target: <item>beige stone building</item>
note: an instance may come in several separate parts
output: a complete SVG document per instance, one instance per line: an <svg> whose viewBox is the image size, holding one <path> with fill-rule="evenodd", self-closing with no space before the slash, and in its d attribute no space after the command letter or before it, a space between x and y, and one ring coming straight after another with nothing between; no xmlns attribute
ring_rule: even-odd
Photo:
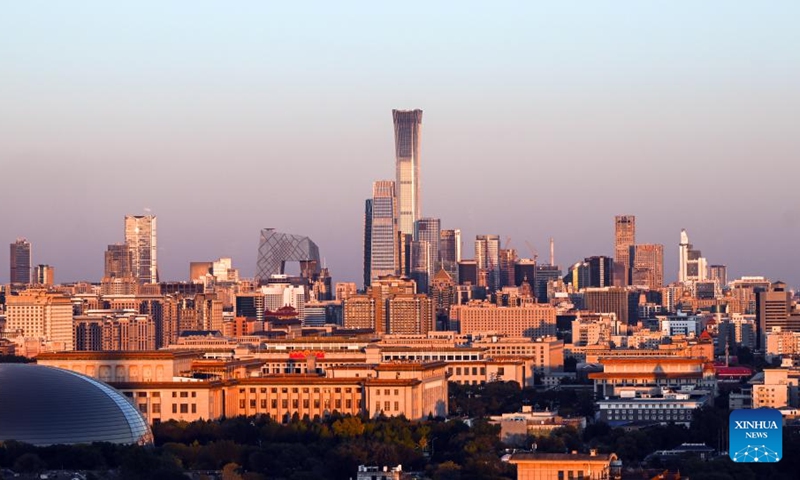
<svg viewBox="0 0 800 480"><path fill-rule="evenodd" d="M526 337L533 338L551 336L556 336L556 311L554 307L548 304L528 304L516 307L500 307L488 302L482 302L455 306L451 307L450 314L451 321L455 321L459 326L459 332L463 334L487 333L491 332L512 337Z"/></svg>
<svg viewBox="0 0 800 480"><path fill-rule="evenodd" d="M6 300L6 320L5 333L7 337L18 337L38 340L45 345L45 350L73 350L73 315L71 299L67 296L49 292L44 289L29 289L21 291L18 295L7 295Z"/></svg>
<svg viewBox="0 0 800 480"><path fill-rule="evenodd" d="M376 365L367 364L332 367L324 374L268 374L258 377L259 360L220 360L200 359L198 352L68 352L42 355L39 364L71 370L105 381L125 394L152 423L174 419L189 421L241 415L265 414L279 420L285 420L295 415L323 416L336 411L345 414L400 415L413 419L445 415L448 395L446 366L444 362L399 362ZM204 381L192 377L202 376Z"/></svg>

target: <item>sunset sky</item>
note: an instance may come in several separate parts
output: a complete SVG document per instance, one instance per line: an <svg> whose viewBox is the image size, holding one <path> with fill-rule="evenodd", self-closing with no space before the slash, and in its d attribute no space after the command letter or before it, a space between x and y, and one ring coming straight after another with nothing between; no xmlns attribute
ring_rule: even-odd
<svg viewBox="0 0 800 480"><path fill-rule="evenodd" d="M363 206L375 180L395 179L391 109L423 109L421 169L423 215L441 218L442 228L461 228L466 259L472 257L475 234L498 234L527 258L529 241L546 260L550 236L556 239L556 262L564 268L588 255L613 255L613 221L616 214L637 215L637 242L665 244L665 281L676 280L679 233L682 227L711 264L728 264L729 276L758 275L800 286L800 2L644 2L640 1L540 2L59 2L23 1L0 5L0 244L0 282L8 281L8 244L23 236L33 244L33 262L54 265L56 282L101 280L105 246L123 240L124 214L157 214L161 279L188 280L189 262L230 256L245 278L254 274L260 228L308 235L318 244L335 281L362 281Z"/></svg>

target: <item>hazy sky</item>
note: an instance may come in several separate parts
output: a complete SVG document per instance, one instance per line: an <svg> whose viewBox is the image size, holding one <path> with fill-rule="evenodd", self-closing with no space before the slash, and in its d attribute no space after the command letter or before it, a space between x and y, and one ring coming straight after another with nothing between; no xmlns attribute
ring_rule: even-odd
<svg viewBox="0 0 800 480"><path fill-rule="evenodd" d="M362 281L363 206L374 180L394 178L392 108L423 108L422 159L422 214L441 218L443 228L462 228L466 257L471 257L475 234L496 233L527 257L526 239L546 258L549 236L556 240L556 261L564 267L586 256L613 253L613 215L636 214L638 243L664 243L666 281L676 279L679 233L682 226L711 263L728 264L730 277L761 274L800 287L800 2L688 2L403 2L4 2L0 8L0 240L5 246L21 235L33 243L33 262L55 265L56 281L100 280L105 246L123 240L123 216L151 209L158 217L161 278L187 280L189 262L230 256L244 276L253 276L261 227L308 235L317 242L336 281ZM8 246L0 252L0 282L8 280Z"/></svg>

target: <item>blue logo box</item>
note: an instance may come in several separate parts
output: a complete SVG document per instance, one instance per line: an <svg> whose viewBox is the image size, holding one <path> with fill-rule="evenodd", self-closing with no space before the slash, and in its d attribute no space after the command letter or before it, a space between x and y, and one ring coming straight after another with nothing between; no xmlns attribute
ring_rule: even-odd
<svg viewBox="0 0 800 480"><path fill-rule="evenodd" d="M757 409L742 409L731 412L729 419L729 456L734 462L747 463L772 463L780 461L782 454L783 435L782 418L780 411L769 408L761 408Z"/></svg>

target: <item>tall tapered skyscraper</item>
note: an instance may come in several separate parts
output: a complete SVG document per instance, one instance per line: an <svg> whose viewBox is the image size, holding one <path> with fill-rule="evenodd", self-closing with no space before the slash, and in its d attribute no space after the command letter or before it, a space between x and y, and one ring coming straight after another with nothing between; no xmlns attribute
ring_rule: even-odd
<svg viewBox="0 0 800 480"><path fill-rule="evenodd" d="M420 136L421 132L422 110L392 110L394 124L396 155L396 193L399 216L399 230L405 234L414 234L414 224L421 217L420 190Z"/></svg>
<svg viewBox="0 0 800 480"><path fill-rule="evenodd" d="M615 286L625 286L630 285L630 247L635 244L635 216L631 215L621 215L615 217L615 250L613 280Z"/></svg>
<svg viewBox="0 0 800 480"><path fill-rule="evenodd" d="M10 245L10 283L15 284L29 284L31 281L31 245L25 238L21 238Z"/></svg>
<svg viewBox="0 0 800 480"><path fill-rule="evenodd" d="M398 246L397 221L397 207L395 193L395 185L393 181L384 180L373 183L373 196L371 204L370 265L370 283L376 280L379 276L388 275L397 275L399 266L397 250Z"/></svg>
<svg viewBox="0 0 800 480"><path fill-rule="evenodd" d="M152 215L140 216L127 215L125 219L125 242L131 250L133 275L141 283L158 283L157 262L157 251L156 216Z"/></svg>

